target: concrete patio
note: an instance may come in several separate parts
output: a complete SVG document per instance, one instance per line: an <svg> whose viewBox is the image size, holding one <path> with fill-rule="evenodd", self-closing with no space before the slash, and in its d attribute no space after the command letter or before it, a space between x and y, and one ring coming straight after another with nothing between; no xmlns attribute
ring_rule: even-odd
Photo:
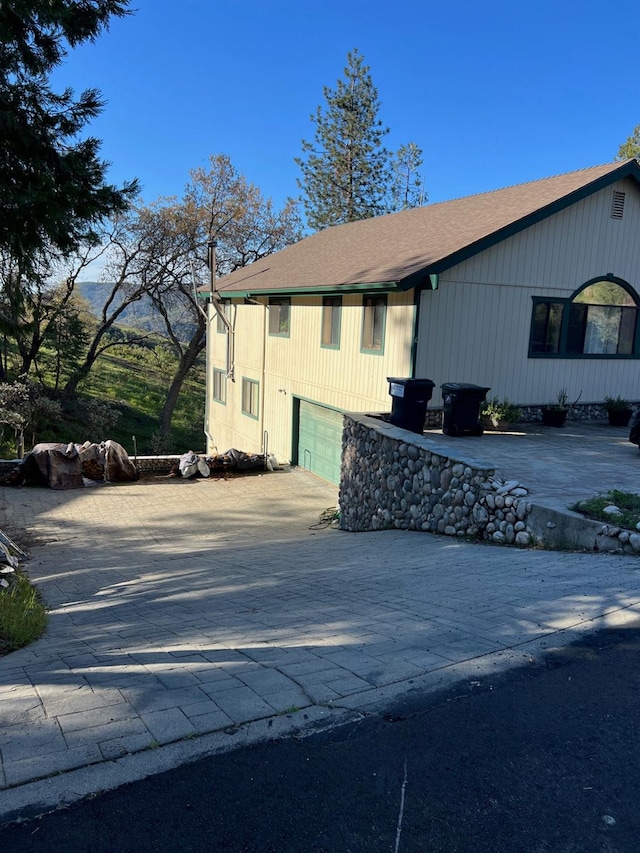
<svg viewBox="0 0 640 853"><path fill-rule="evenodd" d="M639 490L640 454L637 447L628 441L629 428L609 426L606 422L574 421L561 428L546 427L539 423L518 425L507 431L487 430L483 436L449 437L437 429L426 432L435 449L480 468L493 467L502 480L515 480L528 489L533 510L528 519L538 541L548 548L618 551L621 545L616 535L610 537L607 532L616 525L613 518L608 525L587 518L569 508L581 500L613 489L634 492ZM633 553L640 553L640 540L632 532ZM631 545L626 543L623 548L631 553Z"/></svg>
<svg viewBox="0 0 640 853"><path fill-rule="evenodd" d="M487 430L482 437L466 436L452 438L443 434L440 430L428 430L425 434L439 444L457 453L463 453L466 460L479 463L478 467L495 466L503 478L519 480L528 489L535 502L563 510L576 501L613 489L640 491L640 453L638 447L628 441L629 428L613 427L604 422L582 421L569 421L563 428L544 427L541 423L519 424L507 431Z"/></svg>

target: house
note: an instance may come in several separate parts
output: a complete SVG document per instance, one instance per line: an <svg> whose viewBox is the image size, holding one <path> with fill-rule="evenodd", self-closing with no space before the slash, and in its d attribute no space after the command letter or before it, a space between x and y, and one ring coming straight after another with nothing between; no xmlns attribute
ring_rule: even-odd
<svg viewBox="0 0 640 853"><path fill-rule="evenodd" d="M436 382L431 406L441 406L440 385L444 382L467 382L491 387L490 395L531 407L554 401L560 388L584 402L603 402L606 395L640 399L640 163L625 160L455 200L329 228L219 280L209 302L206 429L209 453L235 447L254 452L270 452L336 483L339 477L343 412L383 412L391 409L387 377L426 377Z"/></svg>

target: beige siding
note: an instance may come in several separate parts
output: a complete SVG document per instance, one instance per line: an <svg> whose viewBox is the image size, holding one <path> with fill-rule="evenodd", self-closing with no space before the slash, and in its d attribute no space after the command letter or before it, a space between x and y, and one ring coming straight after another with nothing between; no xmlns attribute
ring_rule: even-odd
<svg viewBox="0 0 640 853"><path fill-rule="evenodd" d="M263 390L261 367L264 309L259 307L253 311L245 310L245 305L231 307L230 320L234 328L235 356L233 367L233 377L226 380L226 403L222 404L213 400L209 389L209 452L222 452L232 447L254 452L260 451L262 439L261 422L242 413L242 377L260 382L261 395ZM212 389L212 375L214 367L225 371L227 366L226 343L226 334L216 332L216 319L213 315L207 340L208 350L208 385Z"/></svg>
<svg viewBox="0 0 640 853"><path fill-rule="evenodd" d="M232 445L251 452L262 451L265 437L268 449L283 461L291 458L293 439L294 398L298 397L341 410L354 411L388 411L390 407L387 376L408 376L410 371L412 335L415 309L413 292L388 295L384 351L382 355L362 353L360 349L362 322L362 295L349 293L342 298L340 349L321 348L322 297L292 298L289 338L268 335L268 310L262 304L238 305L235 310L235 382L227 381L227 405L209 403L209 424L214 446L221 452ZM260 417L257 421L241 413L242 376L259 381L261 392ZM209 336L209 370L225 367L225 335L217 333L214 318Z"/></svg>
<svg viewBox="0 0 640 853"><path fill-rule="evenodd" d="M575 400L580 394L582 403L602 401L607 396L623 396L633 400L640 399L640 373L638 361L633 359L528 359L529 334L532 306L531 295L524 288L514 287L453 283L435 292L428 292L423 295L420 312L420 343L415 374L432 379L437 385L432 405L440 405L439 385L447 381L468 382L491 387L490 396L505 397L519 404L542 404L552 401L560 388L567 388L570 398ZM552 295L565 295L564 291L555 290Z"/></svg>
<svg viewBox="0 0 640 853"><path fill-rule="evenodd" d="M566 288L569 294L589 279L611 273L627 281L640 292L640 241L638 237L638 226L640 222L640 193L633 182L629 180L616 183L483 252L443 274L441 282L449 281L472 282L479 284L505 284L535 289L542 296L545 288ZM623 219L613 219L610 215L614 190L623 190L626 196Z"/></svg>
<svg viewBox="0 0 640 853"><path fill-rule="evenodd" d="M438 386L445 381L470 382L491 387L490 396L506 397L520 404L542 404L553 400L560 388L566 388L572 400L580 395L583 402L602 401L605 396L623 396L633 400L640 399L640 371L637 359L530 359L528 353L533 296L569 296L586 281L610 273L626 281L640 293L640 242L637 235L640 218L640 194L632 183L624 181L595 194L443 273L438 290L423 292L420 304L419 335L416 374L433 379ZM624 217L620 220L610 218L613 189L626 190ZM434 394L434 404L441 403L439 392Z"/></svg>

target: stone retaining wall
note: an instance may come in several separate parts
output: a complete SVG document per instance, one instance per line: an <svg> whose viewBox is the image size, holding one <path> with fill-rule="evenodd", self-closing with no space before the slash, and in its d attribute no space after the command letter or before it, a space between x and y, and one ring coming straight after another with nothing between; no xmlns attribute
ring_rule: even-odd
<svg viewBox="0 0 640 853"><path fill-rule="evenodd" d="M138 456L135 460L140 475L151 474L169 474L174 467L178 465L181 457L180 455L167 455L163 456Z"/></svg>
<svg viewBox="0 0 640 853"><path fill-rule="evenodd" d="M132 461L136 462L138 470L141 475L150 474L169 474L172 468L178 465L180 459L180 455L167 455L165 456L139 456L134 461L134 457L130 457ZM0 460L0 475L4 475L8 474L19 465L21 460L16 459L14 460Z"/></svg>
<svg viewBox="0 0 640 853"><path fill-rule="evenodd" d="M0 476L7 475L11 473L20 463L21 460L17 459L11 460L4 460L0 459Z"/></svg>
<svg viewBox="0 0 640 853"><path fill-rule="evenodd" d="M608 421L608 413L605 403L580 403L570 406L567 421L581 421L585 420ZM517 405L521 412L520 423L533 423L542 421L542 406ZM443 407L427 408L425 423L425 429L438 429L442 427L443 413ZM632 409L638 408L640 403L630 403Z"/></svg>
<svg viewBox="0 0 640 853"><path fill-rule="evenodd" d="M568 421L582 421L587 420L604 421L608 421L608 412L605 403L579 403L574 405L570 405L567 417ZM517 406L521 411L521 415L520 422L527 423L542 421L542 406ZM632 410L637 404L631 402Z"/></svg>
<svg viewBox="0 0 640 853"><path fill-rule="evenodd" d="M460 537L469 537L525 546L531 544L532 532L526 522L531 509L526 490L513 483L502 483L495 479L495 472L451 457L448 449L440 449L432 440L396 427L382 420L366 415L347 414L344 419L342 472L339 495L341 528L352 532L396 528L431 532Z"/></svg>
<svg viewBox="0 0 640 853"><path fill-rule="evenodd" d="M528 522L536 542L547 548L555 549L572 549L640 556L640 535L638 531L629 530L587 518L578 513L566 509L558 512L554 508L534 503Z"/></svg>

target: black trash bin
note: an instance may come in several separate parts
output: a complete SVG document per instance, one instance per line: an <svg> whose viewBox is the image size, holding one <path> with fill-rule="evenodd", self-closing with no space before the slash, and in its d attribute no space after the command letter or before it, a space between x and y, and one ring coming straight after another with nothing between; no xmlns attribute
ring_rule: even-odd
<svg viewBox="0 0 640 853"><path fill-rule="evenodd" d="M435 384L431 379L401 378L388 377L389 387L389 393L392 398L392 410L390 418L390 422L394 425L419 434L423 434L428 402L431 398Z"/></svg>
<svg viewBox="0 0 640 853"><path fill-rule="evenodd" d="M480 423L480 408L490 388L467 383L460 383L448 382L441 385L444 404L443 433L453 436L468 434L480 436L484 431Z"/></svg>

